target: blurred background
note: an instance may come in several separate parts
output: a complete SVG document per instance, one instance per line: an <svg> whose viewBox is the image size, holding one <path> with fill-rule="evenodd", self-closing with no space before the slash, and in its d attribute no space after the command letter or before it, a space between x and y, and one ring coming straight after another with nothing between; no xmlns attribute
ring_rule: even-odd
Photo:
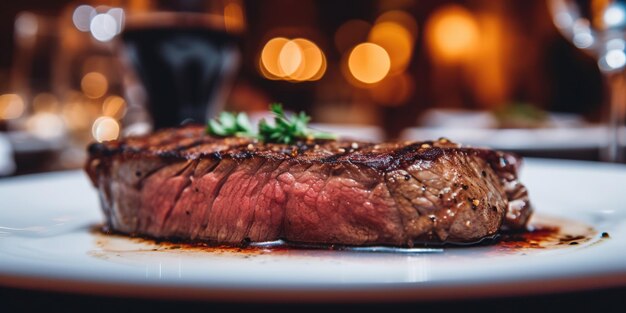
<svg viewBox="0 0 626 313"><path fill-rule="evenodd" d="M591 160L603 160L602 150L609 140L604 126L610 111L603 81L602 65L586 48L585 37L566 38L567 16L550 11L550 3L542 0L524 1L465 0L461 1L371 0L319 1L312 0L216 1L63 1L24 0L0 2L0 177L82 167L87 144L172 126L192 120L201 123L221 110L246 111L254 118L264 116L270 102L282 102L288 111L304 111L313 117L314 127L362 140L432 140L444 136L463 143L513 151L528 156ZM607 61L611 70L623 67L622 54ZM591 8L609 4L613 1L590 1Z"/></svg>

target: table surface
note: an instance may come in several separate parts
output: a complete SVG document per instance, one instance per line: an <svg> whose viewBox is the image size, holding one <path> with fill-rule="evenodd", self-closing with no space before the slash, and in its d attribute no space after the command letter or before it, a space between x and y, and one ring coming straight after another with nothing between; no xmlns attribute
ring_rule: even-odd
<svg viewBox="0 0 626 313"><path fill-rule="evenodd" d="M622 312L626 307L626 285L625 287L594 290L582 292L554 294L526 297L517 297L437 302L361 303L252 303L243 298L238 302L209 302L195 301L189 302L128 298L107 297L27 290L0 288L0 301L4 312L16 312L31 311L35 312L52 311L56 308L62 309L62 312L130 312L139 311L162 312L249 312L253 311L270 312L297 312L303 310L321 312L344 312L348 309L370 312L394 310L412 312L427 312L431 311L444 312L482 312L488 311L501 312Z"/></svg>

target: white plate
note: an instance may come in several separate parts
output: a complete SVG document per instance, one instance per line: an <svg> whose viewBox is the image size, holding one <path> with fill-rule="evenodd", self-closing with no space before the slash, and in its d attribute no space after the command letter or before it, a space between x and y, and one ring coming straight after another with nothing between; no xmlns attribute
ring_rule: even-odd
<svg viewBox="0 0 626 313"><path fill-rule="evenodd" d="M524 249L502 250L492 247L444 248L442 252L414 253L383 253L316 250L289 250L245 252L225 251L208 252L197 249L174 249L144 241L116 236L105 236L90 230L102 220L96 195L83 173L77 171L6 179L0 182L0 285L98 294L179 298L238 299L277 301L289 299L324 300L356 300L435 299L540 293L626 285L626 166L578 162L529 159L523 172L523 181L528 185L539 216L556 216L593 226L598 232L589 241L554 249ZM601 238L600 232L608 232L610 239Z"/></svg>
<svg viewBox="0 0 626 313"><path fill-rule="evenodd" d="M606 127L597 126L579 127L538 128L534 129L501 129L464 127L460 128L435 127L425 128L406 128L399 137L403 140L417 141L422 140L432 140L443 137L472 146L480 146L503 150L559 150L582 149L598 149L606 146L609 138ZM622 132L626 138L626 127Z"/></svg>

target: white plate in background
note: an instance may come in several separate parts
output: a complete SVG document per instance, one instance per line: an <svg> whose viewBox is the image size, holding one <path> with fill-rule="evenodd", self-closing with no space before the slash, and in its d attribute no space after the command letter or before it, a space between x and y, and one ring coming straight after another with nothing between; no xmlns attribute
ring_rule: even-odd
<svg viewBox="0 0 626 313"><path fill-rule="evenodd" d="M608 141L608 134L605 127L597 126L587 126L585 127L550 128L522 129L501 129L479 128L424 128L418 127L405 129L399 137L403 140L419 141L426 140L433 140L444 137L456 142L477 147L489 147L494 149L513 150L550 150L583 149L595 149L605 147ZM622 130L624 134L623 138L626 137L626 128Z"/></svg>

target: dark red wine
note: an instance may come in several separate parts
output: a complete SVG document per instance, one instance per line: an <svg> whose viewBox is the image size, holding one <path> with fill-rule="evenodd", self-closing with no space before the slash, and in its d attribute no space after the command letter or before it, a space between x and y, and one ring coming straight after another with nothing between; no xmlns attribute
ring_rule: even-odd
<svg viewBox="0 0 626 313"><path fill-rule="evenodd" d="M127 27L121 36L131 63L144 86L148 97L147 109L151 114L155 129L176 126L189 121L203 123L221 109L233 75L236 71L239 61L239 50L236 36L204 25L159 26L154 24L147 27Z"/></svg>

